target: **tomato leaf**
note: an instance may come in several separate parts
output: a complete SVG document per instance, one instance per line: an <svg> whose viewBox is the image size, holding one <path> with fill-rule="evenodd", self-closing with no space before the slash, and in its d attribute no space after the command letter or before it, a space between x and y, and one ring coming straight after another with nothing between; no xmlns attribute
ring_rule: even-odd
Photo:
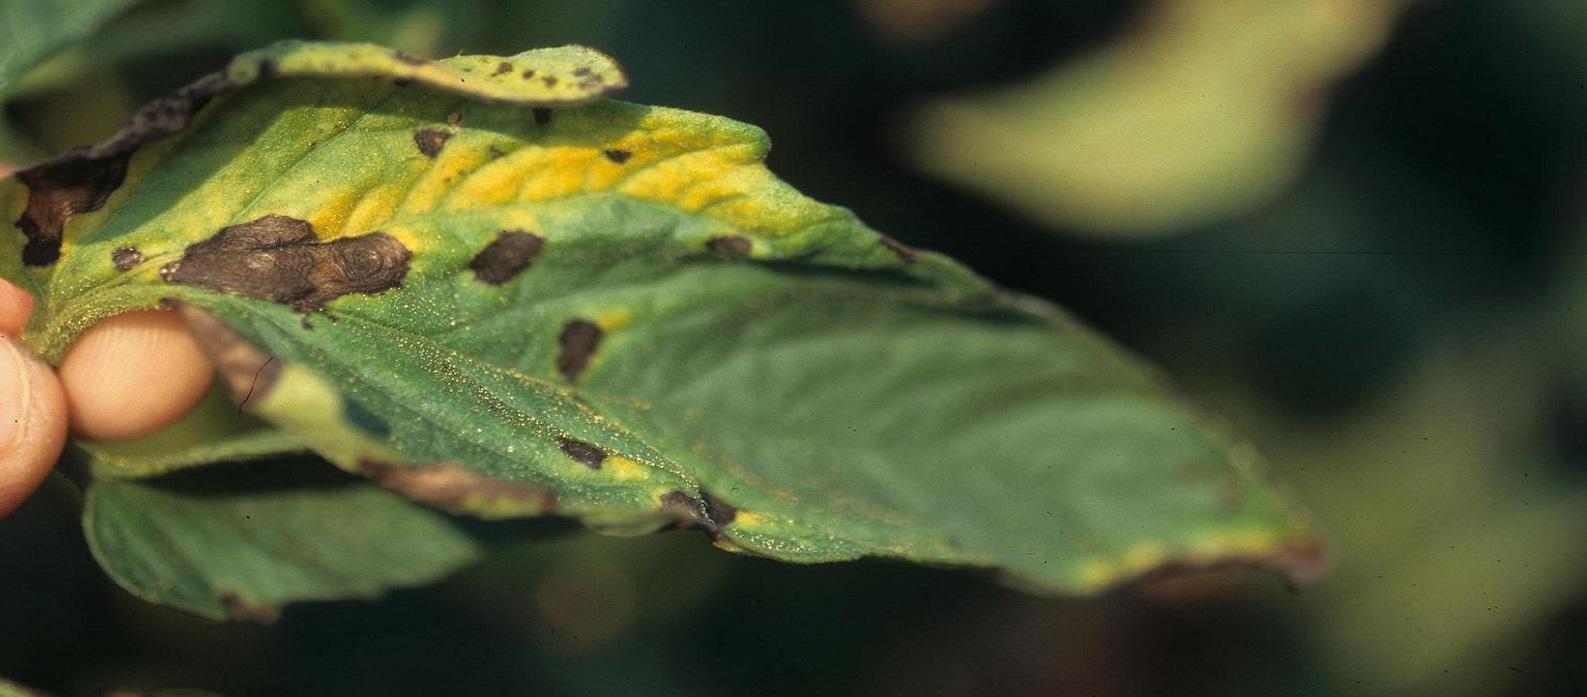
<svg viewBox="0 0 1587 697"><path fill-rule="evenodd" d="M431 506L487 518L564 514L612 534L699 527L721 547L802 563L880 556L999 569L1038 589L1085 593L1165 567L1249 560L1306 579L1320 568L1314 538L1300 513L1262 480L1253 450L1224 438L1172 394L1156 372L1047 303L1003 292L946 257L906 247L868 228L847 211L803 197L764 168L769 143L761 130L723 118L599 99L624 81L615 64L586 48L424 62L368 45L293 43L257 51L142 112L113 140L46 162L0 185L0 208L19 223L1 242L0 273L35 291L40 303L24 340L54 360L87 325L111 313L163 304L180 307L242 407L339 466Z"/></svg>

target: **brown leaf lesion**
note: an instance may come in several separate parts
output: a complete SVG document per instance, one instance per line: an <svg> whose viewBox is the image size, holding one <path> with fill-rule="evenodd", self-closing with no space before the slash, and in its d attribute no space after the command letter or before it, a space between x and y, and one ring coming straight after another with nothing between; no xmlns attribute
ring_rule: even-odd
<svg viewBox="0 0 1587 697"><path fill-rule="evenodd" d="M574 381L585 371L598 348L603 337L603 330L595 323L582 319L576 319L566 323L558 335L559 352L556 361L557 371L570 381Z"/></svg>
<svg viewBox="0 0 1587 697"><path fill-rule="evenodd" d="M502 285L530 267L545 245L545 238L525 230L504 230L471 260L468 267L479 281L494 285Z"/></svg>
<svg viewBox="0 0 1587 697"><path fill-rule="evenodd" d="M123 183L131 156L142 145L180 132L190 125L195 114L216 95L235 86L223 75L216 72L190 84L168 97L151 102L134 114L109 140L95 145L78 147L58 157L17 173L17 177L28 189L27 207L15 224L27 237L21 258L28 266L48 266L58 260L66 221L74 214L99 210Z"/></svg>
<svg viewBox="0 0 1587 697"><path fill-rule="evenodd" d="M662 511L674 519L673 529L696 529L705 531L713 540L720 538L725 528L736 519L738 508L709 492L702 490L698 498L681 491L675 490L660 496L660 504Z"/></svg>
<svg viewBox="0 0 1587 697"><path fill-rule="evenodd" d="M307 221L280 215L267 215L252 221L222 228L215 236L189 246L182 258L163 267L160 274L166 281L223 291L238 292L286 304L301 312L319 310L330 300L350 293L375 294L401 286L408 270L411 252L394 238L380 231L321 243Z"/></svg>
<svg viewBox="0 0 1587 697"><path fill-rule="evenodd" d="M420 129L414 133L413 138L419 152L426 157L433 159L437 157L452 134L448 131L439 129Z"/></svg>
<svg viewBox="0 0 1587 697"><path fill-rule="evenodd" d="M467 514L483 509L505 508L515 510L529 510L545 513L553 512L557 505L557 496L548 489L536 485L508 482L486 476L457 464L412 465L365 458L358 462L358 471L382 486L412 499L452 513Z"/></svg>

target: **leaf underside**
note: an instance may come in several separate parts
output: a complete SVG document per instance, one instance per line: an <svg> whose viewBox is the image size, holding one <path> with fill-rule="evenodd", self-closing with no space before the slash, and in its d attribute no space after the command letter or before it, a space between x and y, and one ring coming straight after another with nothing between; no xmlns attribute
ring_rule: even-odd
<svg viewBox="0 0 1587 697"><path fill-rule="evenodd" d="M410 504L396 494L331 470L309 457L194 470L158 480L96 480L89 488L85 503L84 526L91 551L112 578L144 600L177 607L211 618L272 620L282 605L293 601L374 597L390 588L429 583L478 558L482 546L445 515Z"/></svg>
<svg viewBox="0 0 1587 697"><path fill-rule="evenodd" d="M18 223L0 238L0 274L35 292L39 305L24 340L52 361L94 320L136 307L179 306L245 412L259 421L161 435L184 447L95 463L98 477L142 477L222 459L304 448L424 505L485 518L564 514L611 533L643 533L671 526L704 528L719 546L801 563L881 556L1000 569L1035 589L1086 593L1168 566L1254 561L1303 579L1320 568L1312 535L1295 509L1262 482L1255 454L1209 429L1162 385L1159 375L1052 306L1002 292L947 258L903 246L866 227L847 211L804 198L763 167L769 144L761 130L723 118L599 99L623 80L608 58L580 48L423 62L366 45L292 43L245 55L112 139L0 182L0 211ZM524 72L582 81L582 92L478 82L480 74L526 82ZM127 481L116 495L171 504ZM229 405L217 404L196 419L223 419Z"/></svg>

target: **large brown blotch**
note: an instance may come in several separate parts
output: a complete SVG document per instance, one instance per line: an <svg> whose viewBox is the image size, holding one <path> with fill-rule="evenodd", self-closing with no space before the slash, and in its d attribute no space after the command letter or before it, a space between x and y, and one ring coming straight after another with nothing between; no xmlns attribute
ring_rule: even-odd
<svg viewBox="0 0 1587 697"><path fill-rule="evenodd" d="M48 266L59 258L64 228L70 215L99 210L124 180L128 161L134 151L145 143L171 135L187 128L195 114L217 94L234 86L223 74L215 73L183 87L171 96L149 103L132 116L108 141L95 145L76 148L58 157L17 173L18 179L29 188L26 209L15 224L28 237L22 253L24 263L31 266Z"/></svg>
<svg viewBox="0 0 1587 697"><path fill-rule="evenodd" d="M407 272L412 253L395 238L380 232L319 242L309 222L281 215L268 215L250 222L226 227L209 239L189 246L181 259L162 267L161 276L168 281L218 290L244 293L286 304L305 312L319 309L329 300L351 293L374 294L400 286Z"/></svg>

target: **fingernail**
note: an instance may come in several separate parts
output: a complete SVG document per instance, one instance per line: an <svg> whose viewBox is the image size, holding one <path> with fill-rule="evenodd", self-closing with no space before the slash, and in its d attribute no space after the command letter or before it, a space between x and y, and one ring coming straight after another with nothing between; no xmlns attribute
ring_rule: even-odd
<svg viewBox="0 0 1587 697"><path fill-rule="evenodd" d="M22 440L28 408L29 389L27 360L9 339L0 336L0 456L9 453Z"/></svg>

